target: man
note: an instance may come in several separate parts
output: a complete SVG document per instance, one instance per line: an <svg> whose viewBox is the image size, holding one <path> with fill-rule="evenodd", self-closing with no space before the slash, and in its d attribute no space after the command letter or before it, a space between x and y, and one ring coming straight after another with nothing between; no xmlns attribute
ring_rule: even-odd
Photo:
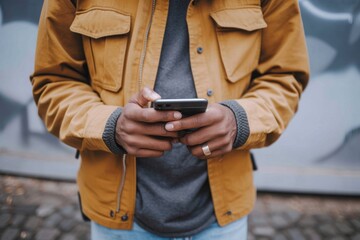
<svg viewBox="0 0 360 240"><path fill-rule="evenodd" d="M61 1L45 0L40 22L35 71L32 77L33 91L40 115L49 130L67 144L79 150L82 160L77 180L84 214L92 220L92 239L161 239L165 238L206 239L246 239L247 217L254 205L255 193L252 177L252 166L249 150L269 145L279 138L297 109L299 98L308 81L308 63L302 25L297 0L280 1L238 0L131 1L121 0L100 1L96 0ZM177 111L160 112L148 107L150 103L159 98L208 98L209 104L207 112L185 118ZM178 131L194 128L198 130L180 137Z"/></svg>

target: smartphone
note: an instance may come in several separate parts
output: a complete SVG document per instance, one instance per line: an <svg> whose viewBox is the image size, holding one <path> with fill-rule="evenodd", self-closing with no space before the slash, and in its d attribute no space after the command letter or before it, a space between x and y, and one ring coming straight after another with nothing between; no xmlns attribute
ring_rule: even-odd
<svg viewBox="0 0 360 240"><path fill-rule="evenodd" d="M153 104L154 109L162 111L166 111L173 110L181 112L183 116L184 117L193 116L191 115L202 113L206 111L208 103L207 99L196 98L193 98L189 99L159 99L154 101ZM196 131L196 129L187 129L179 132L177 136L182 137L189 133Z"/></svg>
<svg viewBox="0 0 360 240"><path fill-rule="evenodd" d="M205 112L207 107L208 103L207 99L197 98L192 98L188 99L159 99L154 101L153 104L154 109L162 111L167 111L171 110L178 111L182 113L184 117L189 116L196 114Z"/></svg>

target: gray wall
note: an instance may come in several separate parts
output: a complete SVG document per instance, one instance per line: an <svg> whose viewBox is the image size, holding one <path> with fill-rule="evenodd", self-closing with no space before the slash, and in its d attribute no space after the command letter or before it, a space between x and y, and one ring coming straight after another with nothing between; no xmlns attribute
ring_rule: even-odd
<svg viewBox="0 0 360 240"><path fill-rule="evenodd" d="M261 190L316 192L351 194L360 194L360 113L359 109L360 95L360 0L304 0L300 2L311 61L312 79L301 100L299 111L279 141L269 148L254 151L259 168L255 175L256 183ZM74 179L79 162L74 159L75 150L69 148L47 133L38 116L32 97L29 75L32 71L36 38L37 24L42 2L37 0L0 0L0 152L0 171L7 172L70 179Z"/></svg>

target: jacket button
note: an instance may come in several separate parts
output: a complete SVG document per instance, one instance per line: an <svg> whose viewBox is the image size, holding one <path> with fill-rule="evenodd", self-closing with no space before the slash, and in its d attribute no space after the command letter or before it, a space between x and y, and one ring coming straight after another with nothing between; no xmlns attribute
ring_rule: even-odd
<svg viewBox="0 0 360 240"><path fill-rule="evenodd" d="M228 216L232 215L232 210L231 212L230 210L226 212L225 215L229 215Z"/></svg>
<svg viewBox="0 0 360 240"><path fill-rule="evenodd" d="M110 217L113 218L114 218L115 214L113 210L111 210L109 214Z"/></svg>
<svg viewBox="0 0 360 240"><path fill-rule="evenodd" d="M127 221L128 219L128 215L126 214L122 216L121 219L123 222Z"/></svg>
<svg viewBox="0 0 360 240"><path fill-rule="evenodd" d="M209 96L209 97L213 95L213 90L212 89L208 89L207 92L207 96Z"/></svg>
<svg viewBox="0 0 360 240"><path fill-rule="evenodd" d="M197 49L197 53L201 54L202 52L203 54L203 48L202 47L198 47Z"/></svg>

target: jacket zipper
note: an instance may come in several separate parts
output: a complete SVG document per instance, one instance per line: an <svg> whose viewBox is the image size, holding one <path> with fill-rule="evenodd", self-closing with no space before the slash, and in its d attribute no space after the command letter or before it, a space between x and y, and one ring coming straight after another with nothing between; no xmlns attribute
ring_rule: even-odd
<svg viewBox="0 0 360 240"><path fill-rule="evenodd" d="M140 90L142 83L142 77L145 58L147 48L148 40L149 35L155 10L156 2L156 0L152 0L152 5L150 21L148 25L146 30L145 35L144 43L140 58L139 73L138 84L139 90ZM119 188L117 194L117 198L116 213L120 213L120 206L121 198L123 190L125 184L126 170L126 154L123 154L122 161L123 167L122 176Z"/></svg>
<svg viewBox="0 0 360 240"><path fill-rule="evenodd" d="M117 200L116 213L119 213L120 211L120 202L123 189L125 184L126 170L126 154L123 154L122 161L123 167L122 176L119 188L117 194Z"/></svg>
<svg viewBox="0 0 360 240"><path fill-rule="evenodd" d="M142 81L143 70L145 59L147 47L148 42L148 38L149 36L152 23L155 10L156 2L156 0L152 0L152 5L150 21L148 25L145 33L145 37L143 47L140 58L139 72L138 81L138 87L139 91L141 89Z"/></svg>

